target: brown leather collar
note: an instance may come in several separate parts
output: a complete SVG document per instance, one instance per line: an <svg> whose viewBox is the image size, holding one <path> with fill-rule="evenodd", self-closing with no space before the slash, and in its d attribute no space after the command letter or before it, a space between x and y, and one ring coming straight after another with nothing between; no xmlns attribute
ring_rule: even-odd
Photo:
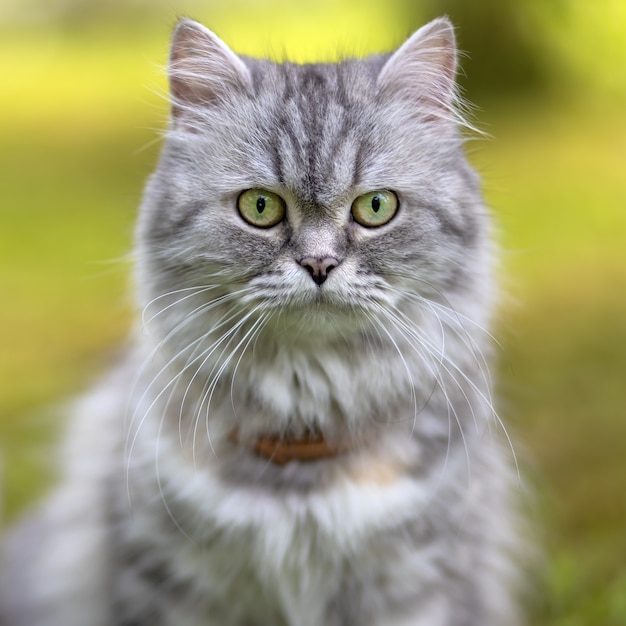
<svg viewBox="0 0 626 626"><path fill-rule="evenodd" d="M309 462L332 458L348 451L349 446L336 443L329 443L321 433L309 433L299 436L285 434L281 435L274 434L266 435L259 435L256 439L249 441L243 441L239 438L237 429L230 432L229 438L231 442L250 448L259 455L278 465L285 465L292 461Z"/></svg>

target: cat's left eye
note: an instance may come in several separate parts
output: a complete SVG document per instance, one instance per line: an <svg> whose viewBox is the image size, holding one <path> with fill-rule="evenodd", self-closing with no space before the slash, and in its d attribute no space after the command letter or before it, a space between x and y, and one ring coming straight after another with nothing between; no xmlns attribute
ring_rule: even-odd
<svg viewBox="0 0 626 626"><path fill-rule="evenodd" d="M396 215L398 208L398 198L394 192L386 190L376 190L357 197L354 201L351 209L352 215L355 221L362 226L369 227L376 227L381 226L389 222Z"/></svg>
<svg viewBox="0 0 626 626"><path fill-rule="evenodd" d="M286 212L286 205L284 200L278 195L272 192L262 189L252 189L242 192L239 196L237 202L238 211L243 219L251 225L261 228L269 228L276 225L284 219Z"/></svg>

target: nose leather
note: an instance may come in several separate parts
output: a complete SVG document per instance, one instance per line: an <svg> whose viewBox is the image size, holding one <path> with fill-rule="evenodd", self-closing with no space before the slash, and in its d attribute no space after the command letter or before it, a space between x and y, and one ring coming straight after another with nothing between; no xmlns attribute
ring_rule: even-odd
<svg viewBox="0 0 626 626"><path fill-rule="evenodd" d="M313 257L306 257L298 261L299 264L307 270L315 283L320 287L325 281L330 271L339 265L340 261L334 257L325 257L321 258Z"/></svg>

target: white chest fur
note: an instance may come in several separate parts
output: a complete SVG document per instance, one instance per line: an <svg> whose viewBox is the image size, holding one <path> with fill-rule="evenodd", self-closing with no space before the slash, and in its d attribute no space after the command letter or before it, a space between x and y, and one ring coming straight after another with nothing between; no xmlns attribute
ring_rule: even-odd
<svg viewBox="0 0 626 626"><path fill-rule="evenodd" d="M256 485L234 485L221 479L214 468L171 465L177 455L164 453L160 465L161 476L168 476L165 492L161 491L167 505L168 498L182 498L194 513L188 539L180 534L171 544L172 561L187 570L187 576L206 588L199 593L232 597L234 602L246 603L247 584L251 579L290 625L317 626L325 623L324 613L345 580L347 564L355 572L370 570L378 566L381 555L380 537L428 512L436 491L434 478L417 479L405 472L402 465L386 463L371 454L358 455L350 464L339 461L335 479L325 487L302 493L295 490L274 490ZM428 573L433 555L426 550L422 556L412 556L413 565ZM203 536L209 537L207 550L201 546ZM188 544L181 552L180 543ZM200 549L192 547L199 540ZM211 536L220 538L212 543Z"/></svg>

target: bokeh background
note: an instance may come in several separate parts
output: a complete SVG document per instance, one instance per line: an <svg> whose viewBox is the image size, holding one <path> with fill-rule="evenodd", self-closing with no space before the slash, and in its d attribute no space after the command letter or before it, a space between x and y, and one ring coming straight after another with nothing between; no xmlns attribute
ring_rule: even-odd
<svg viewBox="0 0 626 626"><path fill-rule="evenodd" d="M626 7L624 0L318 0L309 4L272 0L0 0L0 452L5 524L9 523L45 490L54 477L51 449L65 414L64 401L85 387L112 361L128 330L132 311L129 274L133 224L143 182L155 161L167 115L165 65L169 36L177 15L189 15L204 22L239 52L305 62L390 50L426 20L446 12L455 23L464 55L460 80L466 95L476 104L475 119L491 137L468 143L471 159L482 174L486 196L499 225L503 250L502 281L506 293L498 320L501 412L510 426L526 477L536 494L529 513L546 553L527 602L533 626L617 626L626 624Z"/></svg>

